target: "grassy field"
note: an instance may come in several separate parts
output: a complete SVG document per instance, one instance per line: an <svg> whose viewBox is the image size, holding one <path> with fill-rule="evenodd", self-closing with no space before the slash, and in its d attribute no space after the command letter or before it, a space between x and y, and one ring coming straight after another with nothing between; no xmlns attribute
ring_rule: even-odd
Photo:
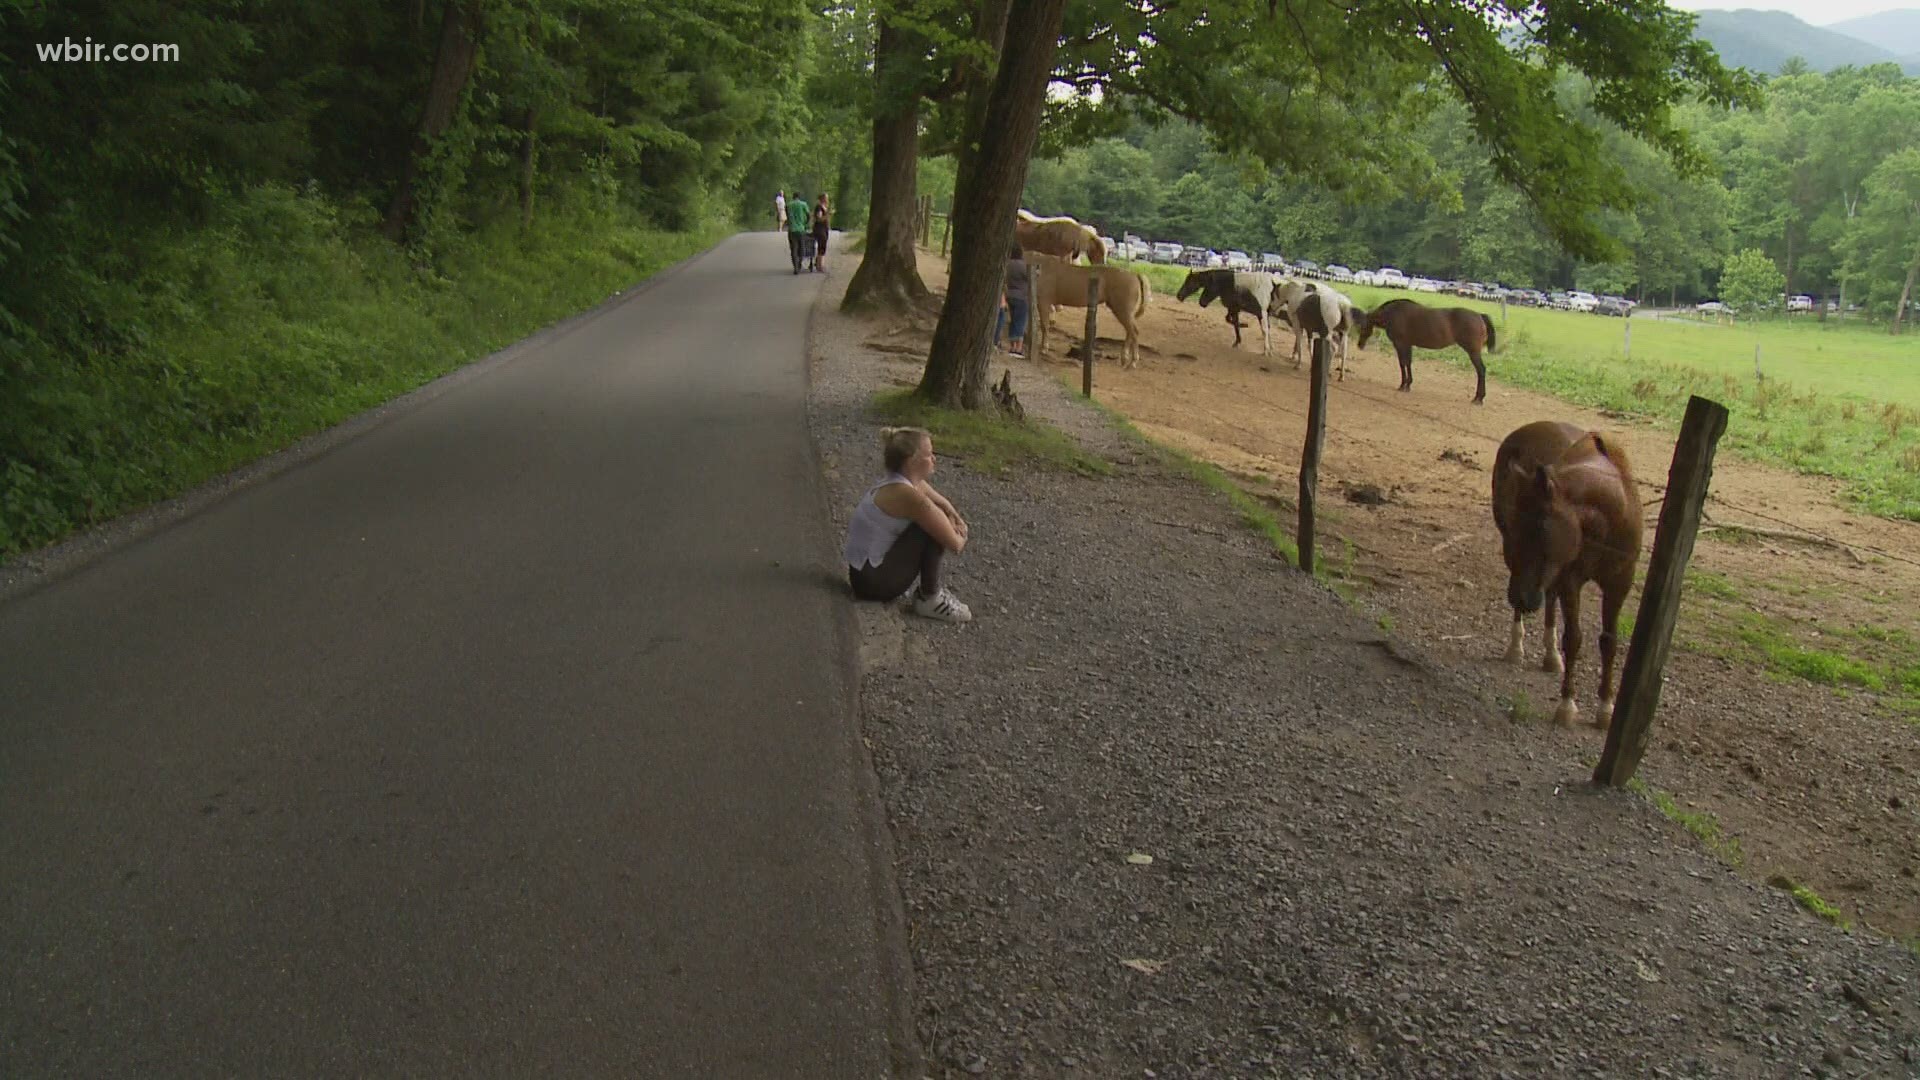
<svg viewBox="0 0 1920 1080"><path fill-rule="evenodd" d="M1867 326L1792 319L1722 325L1691 320L1615 319L1580 313L1511 307L1497 333L1499 350L1487 360L1490 378L1553 395L1567 401L1677 425L1691 393L1726 404L1733 416L1722 446L1749 459L1845 480L1849 496L1866 512L1920 522L1920 337L1895 337ZM1499 304L1363 287L1343 289L1361 306L1370 307L1396 297L1412 297L1430 305L1467 306L1500 318ZM1156 292L1171 294L1186 274L1184 267L1146 266ZM1439 361L1466 367L1463 353L1418 351L1416 363ZM1755 346L1759 346L1762 380L1754 377Z"/></svg>

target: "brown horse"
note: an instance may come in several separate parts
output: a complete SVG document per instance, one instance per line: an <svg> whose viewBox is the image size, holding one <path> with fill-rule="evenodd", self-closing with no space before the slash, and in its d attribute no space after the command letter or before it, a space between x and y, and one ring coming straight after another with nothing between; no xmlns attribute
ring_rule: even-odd
<svg viewBox="0 0 1920 1080"><path fill-rule="evenodd" d="M1430 308L1408 299L1401 298L1388 301L1356 320L1359 326L1358 347L1363 348L1375 328L1382 330L1391 341L1397 354L1402 378L1398 390L1409 391L1412 384L1412 351L1414 347L1437 349L1457 345L1465 351L1477 374L1476 404L1483 404L1486 393L1486 370L1481 358L1481 350L1494 351L1496 347L1494 327L1490 317L1468 308Z"/></svg>
<svg viewBox="0 0 1920 1080"><path fill-rule="evenodd" d="M1572 724L1578 716L1572 682L1580 644L1580 599L1585 584L1593 580L1603 590L1599 642L1603 668L1596 726L1606 726L1613 707L1618 618L1632 585L1642 540L1642 508L1628 459L1616 439L1554 421L1540 421L1518 428L1501 443L1493 469L1493 507L1510 573L1508 598L1515 617L1508 658L1519 660L1522 617L1547 606L1545 669L1564 671L1555 722ZM1561 657L1553 657L1552 630L1555 605L1562 621Z"/></svg>

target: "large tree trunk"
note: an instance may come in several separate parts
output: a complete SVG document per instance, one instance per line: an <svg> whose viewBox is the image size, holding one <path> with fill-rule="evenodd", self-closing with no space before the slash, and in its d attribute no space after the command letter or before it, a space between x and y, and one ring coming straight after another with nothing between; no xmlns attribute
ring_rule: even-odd
<svg viewBox="0 0 1920 1080"><path fill-rule="evenodd" d="M529 105L523 111L519 119L521 134L518 187L522 230L529 229L533 221L536 150L535 124L537 111Z"/></svg>
<svg viewBox="0 0 1920 1080"><path fill-rule="evenodd" d="M445 0L440 41L421 118L402 176L382 228L390 240L401 241L412 223L417 206L416 192L421 162L431 150L434 141L451 125L472 73L477 55L480 24L480 0Z"/></svg>
<svg viewBox="0 0 1920 1080"><path fill-rule="evenodd" d="M1920 276L1920 248L1916 248L1913 260L1910 263L1909 268L1890 328L1890 333L1896 335L1900 332L1910 298L1912 297L1916 276Z"/></svg>
<svg viewBox="0 0 1920 1080"><path fill-rule="evenodd" d="M980 134L978 156L956 199L952 214L962 225L955 235L948 291L919 392L936 403L970 409L988 408L987 353L1018 200L1026 180L1067 0L1012 0L1006 25L1021 29L1008 37L983 115L993 118ZM1034 318L1045 318L1044 306L1035 304Z"/></svg>
<svg viewBox="0 0 1920 1080"><path fill-rule="evenodd" d="M919 87L925 62L919 36L883 20L879 26L875 48L875 90L871 193L864 254L843 300L844 310L867 309L904 310L930 293L918 274L914 250L917 186Z"/></svg>

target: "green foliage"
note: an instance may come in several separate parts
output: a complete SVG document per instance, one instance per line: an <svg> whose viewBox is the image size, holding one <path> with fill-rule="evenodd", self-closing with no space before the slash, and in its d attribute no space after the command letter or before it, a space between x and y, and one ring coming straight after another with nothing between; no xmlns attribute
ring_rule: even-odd
<svg viewBox="0 0 1920 1080"><path fill-rule="evenodd" d="M212 200L207 227L146 247L147 261L130 280L86 279L86 305L116 314L115 334L71 363L46 338L9 343L9 389L0 399L0 554L14 553L191 487L409 390L609 295L713 242L719 230L667 234L650 228L636 212L602 196L556 194L539 230L523 234L509 221L458 240L441 258L442 276L421 277L402 251L350 225L328 200L277 184Z"/></svg>
<svg viewBox="0 0 1920 1080"><path fill-rule="evenodd" d="M1779 299L1785 284L1785 277L1762 250L1749 248L1729 256L1724 265L1720 281L1721 295L1727 303L1741 310L1748 311L1758 310Z"/></svg>

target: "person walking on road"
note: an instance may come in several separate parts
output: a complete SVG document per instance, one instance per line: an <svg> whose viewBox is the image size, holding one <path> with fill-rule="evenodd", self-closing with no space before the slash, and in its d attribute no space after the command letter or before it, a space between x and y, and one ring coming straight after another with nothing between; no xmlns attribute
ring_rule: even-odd
<svg viewBox="0 0 1920 1080"><path fill-rule="evenodd" d="M825 272L825 259L830 228L830 208L827 193L821 192L813 209L812 220L812 231L815 253L812 269L819 272Z"/></svg>
<svg viewBox="0 0 1920 1080"><path fill-rule="evenodd" d="M797 195L786 203L788 237L794 275L800 274L807 259L806 246L811 239L811 208Z"/></svg>
<svg viewBox="0 0 1920 1080"><path fill-rule="evenodd" d="M784 189L776 192L775 200L776 232L785 229L787 224L787 210Z"/></svg>
<svg viewBox="0 0 1920 1080"><path fill-rule="evenodd" d="M884 477L866 492L850 518L844 555L853 592L859 599L886 602L899 598L918 582L912 603L913 613L937 620L960 623L971 621L971 610L942 584L942 559L948 554L960 554L968 540L968 525L951 503L928 483L936 465L931 433L919 428L887 428L882 430Z"/></svg>

